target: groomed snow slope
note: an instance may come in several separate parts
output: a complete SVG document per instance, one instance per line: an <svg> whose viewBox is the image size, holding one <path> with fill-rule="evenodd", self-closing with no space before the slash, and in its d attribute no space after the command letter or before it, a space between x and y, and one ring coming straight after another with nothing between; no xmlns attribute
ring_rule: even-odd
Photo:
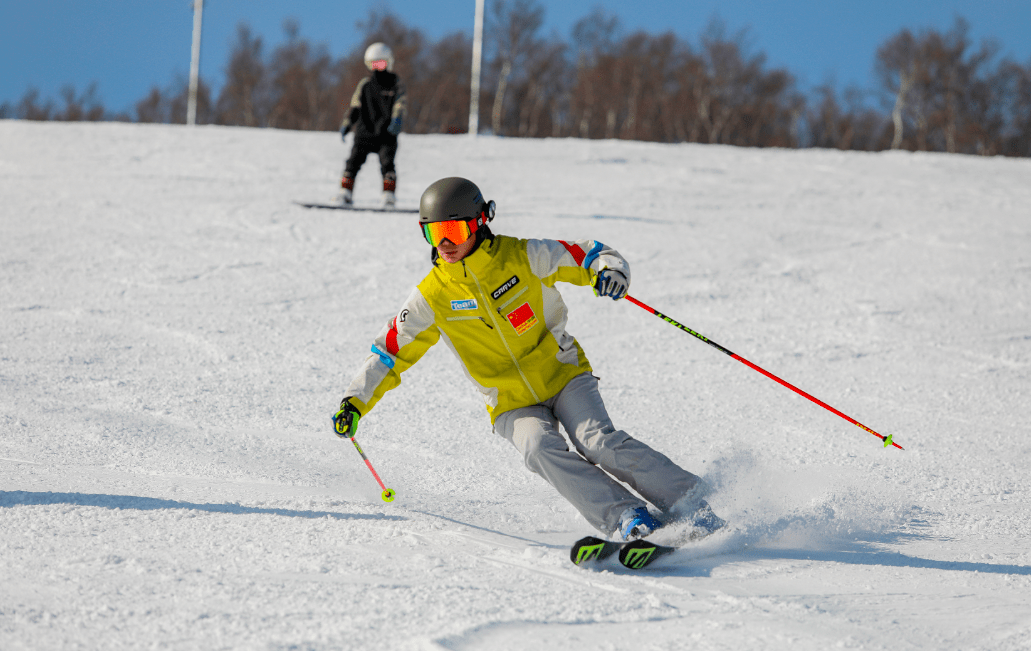
<svg viewBox="0 0 1031 651"><path fill-rule="evenodd" d="M403 135L399 155L399 204L413 208L426 185L445 175L469 176L499 205L495 231L520 237L599 238L631 260L634 296L894 439L907 450L884 449L877 439L629 303L596 299L587 288L561 286L571 312L569 327L591 358L614 421L715 485L711 503L733 528L639 572L574 567L567 544L592 530L490 427L486 411L445 347L438 345L362 423L358 440L397 499L388 505L353 446L332 436L328 420L372 339L430 267L414 216L304 210L291 201L331 199L347 149L335 134L225 128L0 121L0 646L4 649L828 649L1031 649L1031 418L1031 161L929 154L767 150L607 141L533 140ZM355 200L374 204L379 176L374 157L359 176Z"/></svg>

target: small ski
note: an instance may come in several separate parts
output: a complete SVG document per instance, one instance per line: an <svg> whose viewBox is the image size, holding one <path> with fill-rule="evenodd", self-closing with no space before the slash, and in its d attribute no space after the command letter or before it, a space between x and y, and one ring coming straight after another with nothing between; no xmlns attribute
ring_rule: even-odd
<svg viewBox="0 0 1031 651"><path fill-rule="evenodd" d="M295 204L306 208L313 209L344 210L348 211L365 212L402 213L418 213L418 208L405 208L374 206L360 206L340 204L332 204L294 201Z"/></svg>
<svg viewBox="0 0 1031 651"><path fill-rule="evenodd" d="M592 536L588 536L577 541L571 548L570 558L573 563L577 565L593 561L602 561L616 554L621 565L629 569L637 570L645 567L658 558L675 551L675 548L656 544L645 540L635 540L628 542L614 542L605 540Z"/></svg>

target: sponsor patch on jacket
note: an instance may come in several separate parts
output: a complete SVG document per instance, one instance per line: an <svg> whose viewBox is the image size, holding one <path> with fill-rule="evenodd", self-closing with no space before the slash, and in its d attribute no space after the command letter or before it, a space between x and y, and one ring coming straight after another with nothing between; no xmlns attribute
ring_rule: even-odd
<svg viewBox="0 0 1031 651"><path fill-rule="evenodd" d="M531 307L527 301L505 316L510 322L520 336L530 330L537 324L538 320Z"/></svg>
<svg viewBox="0 0 1031 651"><path fill-rule="evenodd" d="M451 307L454 312L455 311L476 310L478 306L475 299L466 299L462 300L451 300Z"/></svg>
<svg viewBox="0 0 1031 651"><path fill-rule="evenodd" d="M518 277L515 275L491 293L492 297L495 301L519 283Z"/></svg>

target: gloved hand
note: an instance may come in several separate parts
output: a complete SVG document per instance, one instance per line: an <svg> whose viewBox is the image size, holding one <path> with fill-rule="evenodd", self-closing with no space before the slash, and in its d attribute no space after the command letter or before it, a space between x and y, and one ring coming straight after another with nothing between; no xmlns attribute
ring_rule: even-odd
<svg viewBox="0 0 1031 651"><path fill-rule="evenodd" d="M340 131L342 139L345 139L347 134L350 130L351 128L351 124L349 123L344 124L346 125L341 126Z"/></svg>
<svg viewBox="0 0 1031 651"><path fill-rule="evenodd" d="M361 415L359 411L345 398L341 403L339 411L335 413L332 419L334 424L334 432L341 438L353 438L357 430Z"/></svg>
<svg viewBox="0 0 1031 651"><path fill-rule="evenodd" d="M599 297L609 296L614 300L618 300L624 297L627 293L629 284L625 276L620 271L609 269L604 269L598 275L594 287L595 295Z"/></svg>
<svg viewBox="0 0 1031 651"><path fill-rule="evenodd" d="M387 128L387 130L390 134L395 136L399 134L402 129L403 121L401 117L394 117L391 122Z"/></svg>

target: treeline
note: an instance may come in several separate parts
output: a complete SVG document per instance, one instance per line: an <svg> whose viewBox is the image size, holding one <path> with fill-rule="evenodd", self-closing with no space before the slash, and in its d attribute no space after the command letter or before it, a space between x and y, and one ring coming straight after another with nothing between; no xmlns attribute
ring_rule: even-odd
<svg viewBox="0 0 1031 651"><path fill-rule="evenodd" d="M716 21L692 44L672 34L624 33L617 18L597 9L575 24L570 41L542 33L545 10L537 0L493 0L487 4L479 121L482 130L509 137L615 138L665 142L695 142L765 147L818 147L873 151L891 148L989 155L1031 156L1031 65L998 58L998 47L988 41L975 45L969 36L969 25L959 18L947 32L902 30L881 45L874 60L879 88L837 90L827 84L806 95L788 70L768 67L764 54L749 52L744 33L729 35ZM225 70L226 82L216 98L202 79L198 99L197 123L309 130L336 130L356 83L368 74L362 62L365 46L379 40L391 46L397 59L395 69L408 87L409 112L404 131L411 133L461 133L467 131L470 94L471 36L457 31L434 42L392 13L372 12L359 26L365 41L346 56L335 60L324 45L314 45L301 37L297 23L286 23L286 41L268 54L263 39L241 24ZM142 122L186 123L187 81L180 78L167 89L155 88L135 105L135 116L107 116L95 96L95 85L80 95L66 88L63 107L42 102L32 90L15 106L0 105L0 117L49 120L121 119Z"/></svg>

